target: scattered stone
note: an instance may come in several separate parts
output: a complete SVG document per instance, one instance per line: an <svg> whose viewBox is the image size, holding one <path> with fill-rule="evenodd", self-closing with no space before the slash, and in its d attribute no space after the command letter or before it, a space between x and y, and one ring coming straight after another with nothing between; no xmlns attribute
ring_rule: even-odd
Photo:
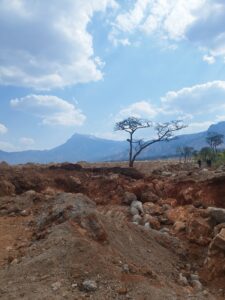
<svg viewBox="0 0 225 300"><path fill-rule="evenodd" d="M151 229L151 227L149 223L150 222L146 222L144 225L145 228L147 229Z"/></svg>
<svg viewBox="0 0 225 300"><path fill-rule="evenodd" d="M30 213L29 210L24 210L22 211L21 211L20 215L23 216L29 216Z"/></svg>
<svg viewBox="0 0 225 300"><path fill-rule="evenodd" d="M130 204L134 201L137 201L137 198L135 194L130 192L125 192L124 196L123 203L130 205L132 205Z"/></svg>
<svg viewBox="0 0 225 300"><path fill-rule="evenodd" d="M197 280L195 281L199 280L199 278L198 274L192 274L190 275L191 281Z"/></svg>
<svg viewBox="0 0 225 300"><path fill-rule="evenodd" d="M132 201L130 208L130 211L133 216L135 216L133 215L143 214L144 211L143 210L142 202L135 200L136 201Z"/></svg>
<svg viewBox="0 0 225 300"><path fill-rule="evenodd" d="M61 284L62 286L61 282L56 282L51 285L53 291L56 291L61 288Z"/></svg>
<svg viewBox="0 0 225 300"><path fill-rule="evenodd" d="M125 264L122 266L123 272L128 273L130 272L130 269L128 264Z"/></svg>
<svg viewBox="0 0 225 300"><path fill-rule="evenodd" d="M119 295L125 295L129 292L128 291L126 287L122 287L117 290L117 291Z"/></svg>
<svg viewBox="0 0 225 300"><path fill-rule="evenodd" d="M209 294L207 290L205 290L202 292L203 296L206 296L206 298Z"/></svg>
<svg viewBox="0 0 225 300"><path fill-rule="evenodd" d="M218 248L222 251L224 250L225 252L225 228L222 228L220 232L220 233L217 234L210 245L209 249L211 250L215 249L219 249Z"/></svg>
<svg viewBox="0 0 225 300"><path fill-rule="evenodd" d="M0 197L3 196L13 195L15 192L15 186L10 182L6 180L1 180L0 183Z"/></svg>
<svg viewBox="0 0 225 300"><path fill-rule="evenodd" d="M174 223L173 228L176 233L183 231L186 229L186 224L184 222L178 221Z"/></svg>
<svg viewBox="0 0 225 300"><path fill-rule="evenodd" d="M161 229L160 230L161 233L166 233L167 235L170 231L168 228L164 227Z"/></svg>
<svg viewBox="0 0 225 300"><path fill-rule="evenodd" d="M98 287L96 281L92 280L84 280L82 284L82 289L87 292L92 292L96 291Z"/></svg>
<svg viewBox="0 0 225 300"><path fill-rule="evenodd" d="M151 227L152 228L158 230L161 228L160 222L159 222L157 217L152 216L148 214L145 214L144 216L144 220L145 224L147 221Z"/></svg>
<svg viewBox="0 0 225 300"><path fill-rule="evenodd" d="M202 218L198 218L194 217L196 218L191 218L186 225L187 237L190 241L202 246L205 246L209 244L211 240L210 238L211 228L206 220Z"/></svg>
<svg viewBox="0 0 225 300"><path fill-rule="evenodd" d="M142 219L142 217L138 214L137 214L133 216L132 221L132 222L136 224L140 224L140 223Z"/></svg>
<svg viewBox="0 0 225 300"><path fill-rule="evenodd" d="M181 273L180 272L178 281L181 285L186 286L188 285L188 281L186 277L182 275L184 274Z"/></svg>
<svg viewBox="0 0 225 300"><path fill-rule="evenodd" d="M155 203L159 200L159 197L157 195L150 191L145 191L147 192L143 192L141 195L141 199L142 203L150 202Z"/></svg>
<svg viewBox="0 0 225 300"><path fill-rule="evenodd" d="M221 208L212 207L208 207L207 210L212 220L216 222L216 224L223 223L225 223L225 209Z"/></svg>
<svg viewBox="0 0 225 300"><path fill-rule="evenodd" d="M196 292L202 291L202 285L200 281L198 280L192 280L191 283L192 286Z"/></svg>

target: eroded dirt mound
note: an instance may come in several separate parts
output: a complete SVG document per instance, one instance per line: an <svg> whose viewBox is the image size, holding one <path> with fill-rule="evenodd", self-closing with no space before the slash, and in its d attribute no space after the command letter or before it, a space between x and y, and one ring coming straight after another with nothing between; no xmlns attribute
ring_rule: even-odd
<svg viewBox="0 0 225 300"><path fill-rule="evenodd" d="M0 240L1 244L0 257L0 299L6 299L129 299L159 299L224 299L225 273L225 241L224 237L225 219L225 212L222 207L217 210L208 206L219 206L222 197L224 174L209 170L207 175L196 169L180 170L178 166L155 169L147 174L139 171L122 171L122 167L98 167L95 171L93 166L79 167L65 164L50 166L30 165L13 167L5 166L0 171L3 180L15 188L3 189L0 199ZM143 207L139 210L131 210L132 202ZM216 189L219 183L220 189Z"/></svg>

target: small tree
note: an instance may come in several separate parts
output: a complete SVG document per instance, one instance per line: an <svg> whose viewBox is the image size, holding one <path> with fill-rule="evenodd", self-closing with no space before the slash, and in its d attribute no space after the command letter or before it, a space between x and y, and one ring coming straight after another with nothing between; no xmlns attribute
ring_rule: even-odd
<svg viewBox="0 0 225 300"><path fill-rule="evenodd" d="M192 156L194 152L194 148L193 147L185 146L181 146L177 147L176 151L177 153L180 157L180 163L183 156L184 159L185 164Z"/></svg>
<svg viewBox="0 0 225 300"><path fill-rule="evenodd" d="M213 150L209 147L203 147L199 152L199 158L206 162L208 160L212 160L213 156Z"/></svg>
<svg viewBox="0 0 225 300"><path fill-rule="evenodd" d="M170 141L174 136L174 132L186 127L181 121L177 120L165 123L154 124L151 121L133 117L130 117L120 122L116 123L115 130L119 130L124 131L129 133L129 137L127 140L129 144L129 166L132 168L136 159L140 154L143 150L155 143L165 141ZM150 128L150 127L154 128L157 137L151 140L145 141L141 139L137 140L134 139L134 134L137 130L145 128Z"/></svg>
<svg viewBox="0 0 225 300"><path fill-rule="evenodd" d="M206 141L209 145L215 155L217 152L217 147L223 143L223 141L224 135L214 132L208 132L206 139Z"/></svg>

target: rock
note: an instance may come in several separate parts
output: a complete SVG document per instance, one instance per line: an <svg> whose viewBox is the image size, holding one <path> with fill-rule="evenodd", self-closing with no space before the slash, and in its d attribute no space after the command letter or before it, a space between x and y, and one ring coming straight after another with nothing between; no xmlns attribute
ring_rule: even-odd
<svg viewBox="0 0 225 300"><path fill-rule="evenodd" d="M61 288L61 282L56 282L51 285L53 291L56 291Z"/></svg>
<svg viewBox="0 0 225 300"><path fill-rule="evenodd" d="M148 224L152 227L151 228L158 230L161 228L160 223L157 218L157 217L152 216L148 214L145 214L144 217L144 223L150 223Z"/></svg>
<svg viewBox="0 0 225 300"><path fill-rule="evenodd" d="M82 285L82 289L87 292L92 292L96 291L98 287L96 281L92 280L87 280L87 279L83 281Z"/></svg>
<svg viewBox="0 0 225 300"><path fill-rule="evenodd" d="M195 291L197 292L202 291L202 285L200 281L198 280L194 280L190 282L192 283L191 284Z"/></svg>
<svg viewBox="0 0 225 300"><path fill-rule="evenodd" d="M176 221L186 222L190 217L190 215L188 211L188 207L180 206L169 210L165 212L166 217L173 223L178 222Z"/></svg>
<svg viewBox="0 0 225 300"><path fill-rule="evenodd" d="M204 268L206 272L209 281L219 277L224 278L225 266L225 255L224 257L225 249L225 228L223 228L214 238L210 244L208 250L207 257L204 263Z"/></svg>
<svg viewBox="0 0 225 300"><path fill-rule="evenodd" d="M15 186L10 182L6 180L1 180L0 183L0 197L5 196L9 196L14 194L15 192Z"/></svg>
<svg viewBox="0 0 225 300"><path fill-rule="evenodd" d="M149 202L143 204L143 208L146 214L152 215L156 215L158 216L163 214L163 210L162 207L159 206L159 205Z"/></svg>
<svg viewBox="0 0 225 300"><path fill-rule="evenodd" d="M146 222L144 225L145 228L147 229L151 229L151 227L149 223L150 222Z"/></svg>
<svg viewBox="0 0 225 300"><path fill-rule="evenodd" d="M220 233L217 234L210 245L209 249L211 250L219 248L220 249L225 251L225 228L222 228L220 232Z"/></svg>
<svg viewBox="0 0 225 300"><path fill-rule="evenodd" d="M20 215L23 216L29 216L30 212L29 210L24 210L22 211L21 211Z"/></svg>
<svg viewBox="0 0 225 300"><path fill-rule="evenodd" d="M192 242L193 242L199 245L204 246L209 244L211 240L210 238L211 228L205 219L200 218L193 217L195 218L191 218L186 225L187 238Z"/></svg>
<svg viewBox="0 0 225 300"><path fill-rule="evenodd" d="M221 230L221 229L225 228L225 223L220 223L222 224L219 224L214 227L214 231L213 232L214 238Z"/></svg>
<svg viewBox="0 0 225 300"><path fill-rule="evenodd" d="M132 221L132 222L136 224L140 224L142 219L142 217L138 214L137 214L133 216Z"/></svg>
<svg viewBox="0 0 225 300"><path fill-rule="evenodd" d="M128 264L124 264L122 267L123 272L128 273L130 272L130 269Z"/></svg>
<svg viewBox="0 0 225 300"><path fill-rule="evenodd" d="M178 221L174 223L173 228L176 233L183 231L186 229L186 224L184 222Z"/></svg>
<svg viewBox="0 0 225 300"><path fill-rule="evenodd" d="M162 176L166 177L170 177L174 174L171 172L163 171L161 174Z"/></svg>
<svg viewBox="0 0 225 300"><path fill-rule="evenodd" d="M197 280L195 281L199 280L199 278L198 274L191 274L190 277L191 281Z"/></svg>
<svg viewBox="0 0 225 300"><path fill-rule="evenodd" d="M118 289L117 292L119 295L125 295L129 292L128 291L126 287L122 287Z"/></svg>
<svg viewBox="0 0 225 300"><path fill-rule="evenodd" d="M139 213L138 209L137 209L133 207L131 207L130 210L131 215L136 216L134 215L139 215Z"/></svg>
<svg viewBox="0 0 225 300"><path fill-rule="evenodd" d="M217 224L221 223L225 223L225 209L221 208L212 207L208 207L207 210L207 211L209 214L209 215L213 221Z"/></svg>
<svg viewBox="0 0 225 300"><path fill-rule="evenodd" d="M143 210L142 202L135 200L134 202L133 200L130 207L130 211L133 216L139 214L143 214L144 211Z"/></svg>
<svg viewBox="0 0 225 300"><path fill-rule="evenodd" d="M78 178L80 177L70 176L71 181L74 182L75 185L81 185L82 184L80 179Z"/></svg>
<svg viewBox="0 0 225 300"><path fill-rule="evenodd" d="M207 290L205 290L202 292L203 296L209 297L208 296L209 294Z"/></svg>
<svg viewBox="0 0 225 300"><path fill-rule="evenodd" d="M186 286L188 285L188 281L186 277L182 275L184 274L181 273L180 272L178 281L181 285Z"/></svg>
<svg viewBox="0 0 225 300"><path fill-rule="evenodd" d="M166 211L172 208L169 204L163 204L162 208L165 212Z"/></svg>
<svg viewBox="0 0 225 300"><path fill-rule="evenodd" d="M160 223L164 225L171 225L174 223L170 221L172 220L170 220L165 216L159 216L158 218Z"/></svg>
<svg viewBox="0 0 225 300"><path fill-rule="evenodd" d="M132 205L130 204L134 201L137 201L137 198L135 194L130 192L125 192L124 196L123 203L130 205Z"/></svg>
<svg viewBox="0 0 225 300"><path fill-rule="evenodd" d="M159 197L157 195L150 191L144 191L146 192L142 192L141 195L141 201L144 203L149 202L156 203L159 199Z"/></svg>

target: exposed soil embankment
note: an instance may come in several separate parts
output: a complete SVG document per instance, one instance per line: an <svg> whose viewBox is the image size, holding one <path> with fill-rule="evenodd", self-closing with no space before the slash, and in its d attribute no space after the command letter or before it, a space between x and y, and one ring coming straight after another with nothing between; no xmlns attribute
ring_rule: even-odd
<svg viewBox="0 0 225 300"><path fill-rule="evenodd" d="M93 165L85 164L37 165L30 164L13 167L0 163L0 282L0 299L136 299L159 299L225 299L225 209L225 174L224 170L199 170L194 166L165 162L137 163L135 170L122 165Z"/></svg>

